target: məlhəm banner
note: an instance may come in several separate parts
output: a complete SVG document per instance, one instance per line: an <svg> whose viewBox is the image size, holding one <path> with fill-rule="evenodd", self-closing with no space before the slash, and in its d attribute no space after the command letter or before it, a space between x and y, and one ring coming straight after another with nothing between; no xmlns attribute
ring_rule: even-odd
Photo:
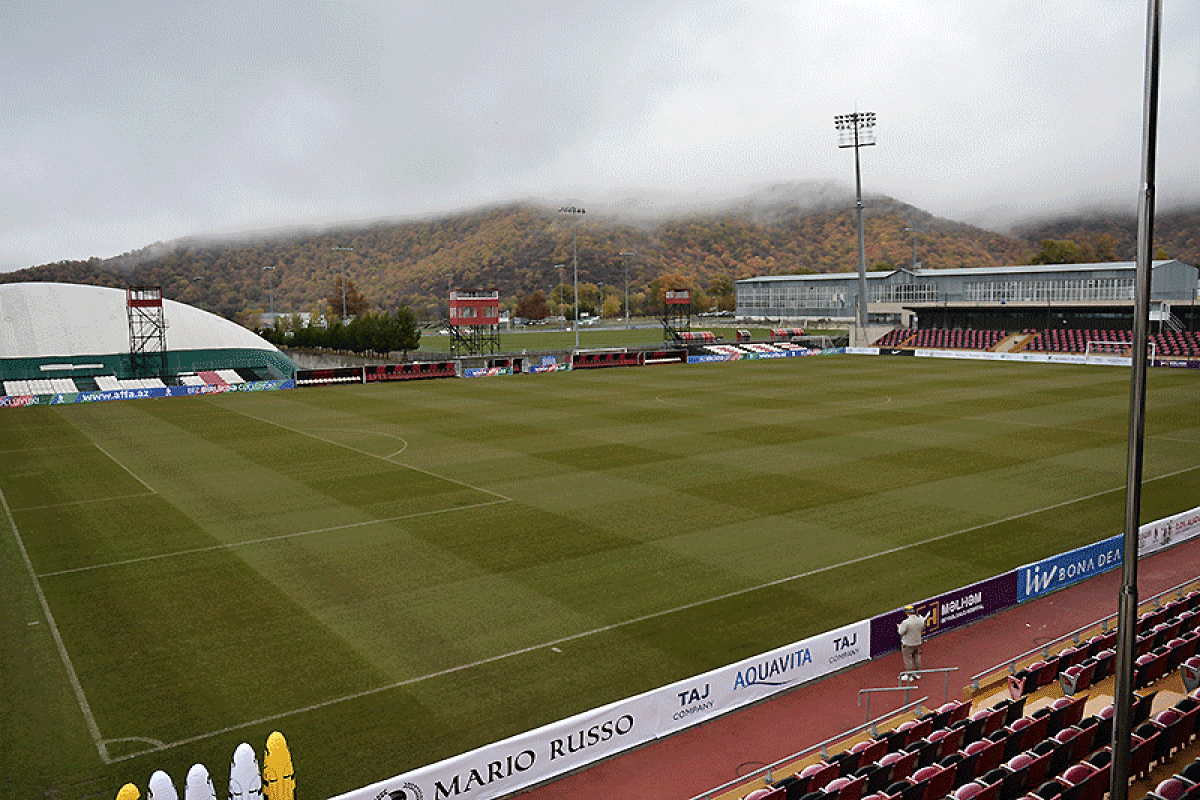
<svg viewBox="0 0 1200 800"><path fill-rule="evenodd" d="M924 637L930 636L977 621L1017 603L1017 572L1010 572L913 604L917 614L928 617L924 629ZM877 616L870 621L871 659L900 648L897 626L907 615L900 609Z"/></svg>

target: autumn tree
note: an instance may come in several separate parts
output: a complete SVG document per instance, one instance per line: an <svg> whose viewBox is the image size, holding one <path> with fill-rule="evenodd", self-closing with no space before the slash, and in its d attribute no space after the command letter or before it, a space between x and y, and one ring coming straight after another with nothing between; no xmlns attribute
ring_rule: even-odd
<svg viewBox="0 0 1200 800"><path fill-rule="evenodd" d="M339 275L336 280L333 292L323 298L335 316L342 317L347 319L359 316L367 310L368 304L364 297L360 294L353 281Z"/></svg>
<svg viewBox="0 0 1200 800"><path fill-rule="evenodd" d="M1112 262L1116 260L1115 249L1115 239L1106 233L1094 236L1089 236L1079 241L1070 239L1060 240L1045 239L1041 241L1039 249L1029 256L1026 263L1031 264L1056 264Z"/></svg>
<svg viewBox="0 0 1200 800"><path fill-rule="evenodd" d="M736 292L733 280L728 274L714 275L710 282L708 291L712 299L716 303L718 310L727 311L734 311L736 303Z"/></svg>
<svg viewBox="0 0 1200 800"><path fill-rule="evenodd" d="M544 294L539 290L520 299L516 307L516 316L533 320L543 320L551 313Z"/></svg>

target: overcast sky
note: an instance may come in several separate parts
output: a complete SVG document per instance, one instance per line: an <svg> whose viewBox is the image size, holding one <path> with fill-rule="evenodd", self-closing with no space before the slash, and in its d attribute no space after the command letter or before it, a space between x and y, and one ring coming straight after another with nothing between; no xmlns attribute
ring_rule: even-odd
<svg viewBox="0 0 1200 800"><path fill-rule="evenodd" d="M107 257L183 236L451 211L527 197L586 205L620 197L710 197L779 181L853 181L853 151L838 149L832 117L857 110L877 113L877 146L861 150L864 191L883 193L953 220L995 223L1030 213L1102 204L1134 212L1139 185L1147 0L894 0L495 2L75 2L0 0L0 270L92 256ZM1200 2L1164 0L1158 156L1158 205L1200 201Z"/></svg>

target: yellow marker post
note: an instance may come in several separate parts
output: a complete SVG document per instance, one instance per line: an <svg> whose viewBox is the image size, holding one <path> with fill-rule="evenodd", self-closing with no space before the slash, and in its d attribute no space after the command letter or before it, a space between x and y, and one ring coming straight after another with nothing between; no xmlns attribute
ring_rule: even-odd
<svg viewBox="0 0 1200 800"><path fill-rule="evenodd" d="M295 778L292 758L284 736L277 731L268 735L263 761L263 788L265 796L268 800L295 800Z"/></svg>

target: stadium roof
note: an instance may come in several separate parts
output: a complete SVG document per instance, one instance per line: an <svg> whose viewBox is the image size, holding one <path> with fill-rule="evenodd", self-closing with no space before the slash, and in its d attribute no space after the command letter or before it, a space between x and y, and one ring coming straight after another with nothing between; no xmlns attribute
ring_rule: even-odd
<svg viewBox="0 0 1200 800"><path fill-rule="evenodd" d="M103 355L129 352L130 342L125 289L58 283L14 283L0 285L0 360L20 358L33 359L60 356ZM179 302L163 300L163 316L167 324L166 349L173 351L245 349L278 351L273 345L250 331L221 317Z"/></svg>
<svg viewBox="0 0 1200 800"><path fill-rule="evenodd" d="M1020 265L989 267L935 269L925 268L904 268L866 272L867 279L879 279L888 277L899 272L906 272L918 277L951 277L955 276L1012 275L1106 271L1136 271L1136 261L1037 265ZM811 281L844 279L857 280L857 271L852 272L780 275L762 276L738 280L737 283L748 282L792 281L801 280ZM1151 262L1152 269L1172 263L1174 260L1160 260Z"/></svg>

